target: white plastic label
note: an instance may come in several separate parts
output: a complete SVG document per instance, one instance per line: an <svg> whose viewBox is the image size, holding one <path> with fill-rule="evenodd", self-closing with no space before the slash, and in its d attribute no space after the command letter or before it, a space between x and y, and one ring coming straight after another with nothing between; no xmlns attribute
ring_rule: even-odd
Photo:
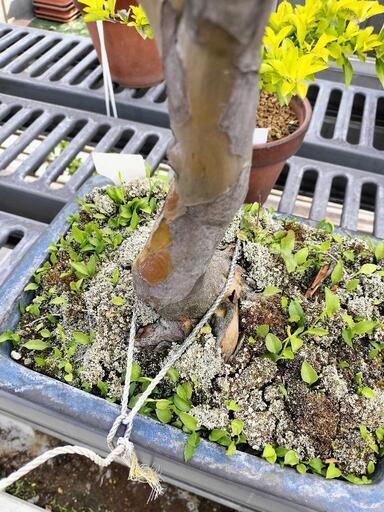
<svg viewBox="0 0 384 512"><path fill-rule="evenodd" d="M267 142L268 138L269 128L255 128L253 134L253 143L254 145L259 144L263 144Z"/></svg>
<svg viewBox="0 0 384 512"><path fill-rule="evenodd" d="M146 178L146 167L144 158L140 155L134 154L103 153L93 152L92 154L93 160L97 173L107 177L112 180L115 184L119 184L121 180L124 182L128 182L140 178Z"/></svg>

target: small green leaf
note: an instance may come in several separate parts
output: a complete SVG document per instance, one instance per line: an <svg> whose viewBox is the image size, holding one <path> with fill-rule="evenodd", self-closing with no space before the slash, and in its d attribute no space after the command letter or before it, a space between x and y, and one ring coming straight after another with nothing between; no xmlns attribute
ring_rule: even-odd
<svg viewBox="0 0 384 512"><path fill-rule="evenodd" d="M357 279L350 279L346 284L346 289L348 292L352 292L352 291L356 290L359 284L359 280Z"/></svg>
<svg viewBox="0 0 384 512"><path fill-rule="evenodd" d="M364 485L371 484L372 482L372 480L367 478L364 474L363 477L360 478L354 475L350 474L343 477L350 482L356 485Z"/></svg>
<svg viewBox="0 0 384 512"><path fill-rule="evenodd" d="M274 286L268 286L264 289L263 294L263 296L268 297L276 295L280 293L281 293L281 289Z"/></svg>
<svg viewBox="0 0 384 512"><path fill-rule="evenodd" d="M378 266L374 264L364 264L360 269L358 273L358 274L369 275L373 274L378 268Z"/></svg>
<svg viewBox="0 0 384 512"><path fill-rule="evenodd" d="M187 441L184 450L184 458L185 462L187 462L192 459L193 456L196 450L196 449L200 442L200 437L198 433L194 432L193 432L188 436Z"/></svg>
<svg viewBox="0 0 384 512"><path fill-rule="evenodd" d="M122 306L126 304L126 302L124 298L119 296L114 296L113 298L112 296L111 302L116 306Z"/></svg>
<svg viewBox="0 0 384 512"><path fill-rule="evenodd" d="M25 292L30 291L34 291L38 289L39 287L40 286L36 283L29 283L24 289Z"/></svg>
<svg viewBox="0 0 384 512"><path fill-rule="evenodd" d="M4 331L0 336L0 343L4 343L4 342L12 340L13 332L11 331Z"/></svg>
<svg viewBox="0 0 384 512"><path fill-rule="evenodd" d="M335 227L332 222L329 221L324 219L318 223L317 229L320 230L321 230L329 234L333 233Z"/></svg>
<svg viewBox="0 0 384 512"><path fill-rule="evenodd" d="M364 440L374 453L378 454L379 453L379 449L372 436L368 431L367 427L364 425L360 425L360 434L362 439Z"/></svg>
<svg viewBox="0 0 384 512"><path fill-rule="evenodd" d="M265 343L267 348L270 353L276 354L280 353L280 352L282 348L282 344L280 340L276 336L271 333L268 333L265 339Z"/></svg>
<svg viewBox="0 0 384 512"><path fill-rule="evenodd" d="M295 451L293 450L289 450L285 455L284 459L284 463L285 465L296 466L298 463L299 465L299 460Z"/></svg>
<svg viewBox="0 0 384 512"><path fill-rule="evenodd" d="M294 359L294 355L293 351L289 348L285 348L281 353L278 359L288 360L292 360Z"/></svg>
<svg viewBox="0 0 384 512"><path fill-rule="evenodd" d="M156 408L156 415L160 422L165 424L169 423L172 419L173 415L170 409L160 409Z"/></svg>
<svg viewBox="0 0 384 512"><path fill-rule="evenodd" d="M237 450L236 449L236 445L234 441L231 441L231 442L227 449L225 453L227 456L231 456L235 454Z"/></svg>
<svg viewBox="0 0 384 512"><path fill-rule="evenodd" d="M283 447L284 446L277 446L275 450L278 458L283 458L289 450L288 449Z"/></svg>
<svg viewBox="0 0 384 512"><path fill-rule="evenodd" d="M355 376L355 380L358 385L361 385L363 376L362 372L357 372Z"/></svg>
<svg viewBox="0 0 384 512"><path fill-rule="evenodd" d="M232 436L237 436L241 434L243 430L244 426L244 422L238 419L235 419L231 421L231 430Z"/></svg>
<svg viewBox="0 0 384 512"><path fill-rule="evenodd" d="M384 439L384 427L379 427L375 432L378 442L381 443Z"/></svg>
<svg viewBox="0 0 384 512"><path fill-rule="evenodd" d="M167 375L169 378L173 383L177 383L180 378L180 373L176 370L177 369L171 368L167 371Z"/></svg>
<svg viewBox="0 0 384 512"><path fill-rule="evenodd" d="M343 256L347 261L354 262L355 260L355 256L354 252L350 250L347 250L343 252Z"/></svg>
<svg viewBox="0 0 384 512"><path fill-rule="evenodd" d="M141 375L141 368L139 364L134 361L132 364L131 374L130 378L130 382L137 382Z"/></svg>
<svg viewBox="0 0 384 512"><path fill-rule="evenodd" d="M265 324L261 324L263 325L259 325L256 329L256 334L261 337L264 338L266 337L269 332L269 325Z"/></svg>
<svg viewBox="0 0 384 512"><path fill-rule="evenodd" d="M376 392L372 389L368 387L361 387L360 390L359 389L361 395L368 399L375 399L376 397Z"/></svg>
<svg viewBox="0 0 384 512"><path fill-rule="evenodd" d="M304 321L304 312L298 300L295 299L290 302L289 307L289 312L290 316L289 320L290 322L301 323Z"/></svg>
<svg viewBox="0 0 384 512"><path fill-rule="evenodd" d="M191 402L187 400L180 398L177 394L173 396L174 405L181 411L186 412L188 412L191 408Z"/></svg>
<svg viewBox="0 0 384 512"><path fill-rule="evenodd" d="M280 249L283 254L284 255L291 253L294 249L295 241L295 234L293 230L289 230L286 236L281 240L280 245Z"/></svg>
<svg viewBox="0 0 384 512"><path fill-rule="evenodd" d="M100 391L102 396L104 397L107 395L109 388L109 384L103 381L98 381L97 386Z"/></svg>
<svg viewBox="0 0 384 512"><path fill-rule="evenodd" d="M301 369L301 377L303 381L310 385L314 384L318 379L318 375L317 373L311 365L306 361L305 360L302 364Z"/></svg>
<svg viewBox="0 0 384 512"><path fill-rule="evenodd" d="M334 463L330 463L328 467L326 473L326 479L333 479L342 476L342 472L336 467Z"/></svg>
<svg viewBox="0 0 384 512"><path fill-rule="evenodd" d="M304 247L296 253L294 257L295 257L296 264L299 266L304 264L306 261L308 257L309 252L308 248Z"/></svg>
<svg viewBox="0 0 384 512"><path fill-rule="evenodd" d="M91 340L90 341L90 336L82 332L78 331L74 331L73 334L72 339L75 343L83 345L89 345Z"/></svg>
<svg viewBox="0 0 384 512"><path fill-rule="evenodd" d="M283 255L283 257L286 267L287 271L290 275L292 273L296 270L297 266L297 263L295 257L291 254L285 254L287 255Z"/></svg>
<svg viewBox="0 0 384 512"><path fill-rule="evenodd" d="M229 411L239 412L238 411L240 410L238 405L233 401L225 401L225 405L226 405Z"/></svg>
<svg viewBox="0 0 384 512"><path fill-rule="evenodd" d="M115 268L112 273L111 278L109 278L109 281L115 286L117 285L119 281L119 277L120 273L119 272L119 268Z"/></svg>
<svg viewBox="0 0 384 512"><path fill-rule="evenodd" d="M291 346L292 348L292 350L295 354L303 345L303 340L300 338L294 335L293 335L289 338L290 340Z"/></svg>
<svg viewBox="0 0 384 512"><path fill-rule="evenodd" d="M375 257L377 261L382 261L380 260L384 259L384 239L377 244L377 245L375 249Z"/></svg>
<svg viewBox="0 0 384 512"><path fill-rule="evenodd" d="M301 474L305 474L307 471L307 466L306 468L305 464L301 463L296 466L296 470Z"/></svg>
<svg viewBox="0 0 384 512"><path fill-rule="evenodd" d="M368 320L364 320L357 323L353 326L353 334L356 335L370 334L371 332L380 326L380 323L376 321Z"/></svg>
<svg viewBox="0 0 384 512"><path fill-rule="evenodd" d="M73 367L71 363L67 362L64 367L65 372L70 373L72 372L73 368Z"/></svg>
<svg viewBox="0 0 384 512"><path fill-rule="evenodd" d="M315 327L312 327L310 328L304 332L304 334L316 336L324 336L328 334L328 332L327 330Z"/></svg>
<svg viewBox="0 0 384 512"><path fill-rule="evenodd" d="M277 455L275 450L272 445L268 444L266 444L263 451L262 456L262 457L270 463L273 464L275 463L277 459Z"/></svg>
<svg viewBox="0 0 384 512"><path fill-rule="evenodd" d="M73 262L73 260L70 264L72 268L76 271L77 275L82 278L86 277L90 277L86 264L83 262Z"/></svg>
<svg viewBox="0 0 384 512"><path fill-rule="evenodd" d="M50 304L55 305L67 304L67 300L63 297L56 297L50 301Z"/></svg>
<svg viewBox="0 0 384 512"><path fill-rule="evenodd" d="M345 83L348 88L351 84L353 76L353 68L351 64L347 58L345 58L343 66L343 68L345 79Z"/></svg>
<svg viewBox="0 0 384 512"><path fill-rule="evenodd" d="M184 383L177 386L176 391L177 395L182 399L186 401L190 400L192 396L192 387L191 383L187 382Z"/></svg>
<svg viewBox="0 0 384 512"><path fill-rule="evenodd" d="M348 346L352 348L353 346L353 338L352 331L349 327L348 329L343 329L342 332L342 337L345 342Z"/></svg>
<svg viewBox="0 0 384 512"><path fill-rule="evenodd" d="M375 465L374 461L370 460L367 466L367 471L369 475L370 473L370 475L374 473L375 469Z"/></svg>
<svg viewBox="0 0 384 512"><path fill-rule="evenodd" d="M47 362L46 361L43 357L36 356L35 355L34 360L37 366L42 367L46 366Z"/></svg>
<svg viewBox="0 0 384 512"><path fill-rule="evenodd" d="M47 342L38 339L34 339L27 342L23 344L23 348L24 347L30 350L34 350L41 351L48 349L51 345Z"/></svg>
<svg viewBox="0 0 384 512"><path fill-rule="evenodd" d="M324 463L318 458L314 458L309 461L309 465L316 473L321 474L322 474L322 471L325 467Z"/></svg>
<svg viewBox="0 0 384 512"><path fill-rule="evenodd" d="M331 275L331 281L333 285L335 285L339 283L343 278L343 264L342 260L339 260L334 269Z"/></svg>
<svg viewBox="0 0 384 512"><path fill-rule="evenodd" d="M193 432L197 430L198 430L199 427L196 418L184 412L179 412L179 417L185 427L189 430Z"/></svg>
<svg viewBox="0 0 384 512"><path fill-rule="evenodd" d="M221 429L214 429L210 432L209 436L209 440L213 442L217 442L224 438L228 436L227 432Z"/></svg>
<svg viewBox="0 0 384 512"><path fill-rule="evenodd" d="M325 311L328 317L332 317L340 308L340 301L337 295L332 292L327 288L325 288Z"/></svg>

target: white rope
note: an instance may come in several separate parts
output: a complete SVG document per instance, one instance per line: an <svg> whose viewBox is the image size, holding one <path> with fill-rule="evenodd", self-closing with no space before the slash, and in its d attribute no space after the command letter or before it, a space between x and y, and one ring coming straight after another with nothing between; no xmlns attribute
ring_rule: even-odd
<svg viewBox="0 0 384 512"><path fill-rule="evenodd" d="M27 474L49 460L59 455L70 454L82 455L88 458L96 464L102 467L107 467L118 459L122 460L130 469L129 479L148 483L151 487L154 498L162 492L159 476L152 468L139 464L133 444L130 440L130 436L134 418L156 387L175 363L191 345L202 328L210 318L232 286L235 270L240 248L240 242L237 242L224 288L206 313L178 349L171 353L164 366L142 394L132 409L128 410L130 379L133 361L134 343L136 332L136 314L134 310L131 322L127 356L125 380L121 403L121 412L114 422L107 437L107 442L110 452L104 459L92 450L79 446L68 445L55 448L40 455L7 477L0 480L0 493ZM119 428L123 423L126 427L124 435L118 438L115 447L113 443Z"/></svg>
<svg viewBox="0 0 384 512"><path fill-rule="evenodd" d="M101 63L103 76L104 92L106 109L106 113L109 117L111 115L110 104L112 107L112 115L116 118L118 117L112 81L107 53L105 43L104 30L104 26L102 21L98 20L96 23L100 45L100 51Z"/></svg>

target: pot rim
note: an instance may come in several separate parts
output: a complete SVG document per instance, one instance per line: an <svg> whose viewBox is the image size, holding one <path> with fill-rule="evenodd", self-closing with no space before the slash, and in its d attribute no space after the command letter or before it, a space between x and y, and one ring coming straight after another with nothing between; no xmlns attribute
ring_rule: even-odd
<svg viewBox="0 0 384 512"><path fill-rule="evenodd" d="M252 454L240 452L228 459L223 448L207 440L202 440L192 460L187 464L183 462L183 452L187 435L180 430L139 414L134 420L132 439L141 455L148 461L158 463L167 479L179 485L192 487L194 491L233 506L253 511L263 505L263 510L272 511L282 507L285 511L306 512L324 511L333 512L344 510L351 512L360 512L368 510L383 510L384 488L383 459L379 464L379 470L370 486L361 486L340 480L328 480L313 474L300 475L292 468L280 468ZM0 345L0 412L11 416L73 443L80 443L106 455L105 437L109 428L119 413L119 407L84 391L25 367L10 358L6 345ZM20 316L19 301L28 302L28 292L23 291L33 271L46 259L49 246L68 229L67 217L79 210L77 201L73 200L62 209L46 231L30 249L13 273L0 288L0 329L6 330L15 328ZM111 182L103 177L97 176L89 179L80 189L78 196L82 197L96 186L103 186ZM314 225L318 223L304 220L307 224Z"/></svg>
<svg viewBox="0 0 384 512"><path fill-rule="evenodd" d="M301 124L293 133L278 140L261 144L253 144L253 150L262 150L268 148L268 149L281 146L286 144L295 139L299 137L308 130L312 115L312 108L310 103L307 97L302 98L297 95L292 98L291 102L294 101L301 102L304 106L304 111L305 113L303 122Z"/></svg>

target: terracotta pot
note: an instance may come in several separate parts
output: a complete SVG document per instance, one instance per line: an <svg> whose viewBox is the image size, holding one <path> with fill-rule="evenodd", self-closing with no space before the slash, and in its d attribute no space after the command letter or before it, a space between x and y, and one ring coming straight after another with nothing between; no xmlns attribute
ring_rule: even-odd
<svg viewBox="0 0 384 512"><path fill-rule="evenodd" d="M277 180L287 160L299 150L310 123L312 111L311 106L307 98L303 99L296 96L292 100L290 105L296 114L299 122L299 126L297 130L288 136L277 141L269 142L264 144L254 145L253 149L252 166L250 176L248 193L245 202L255 202L264 203Z"/></svg>
<svg viewBox="0 0 384 512"><path fill-rule="evenodd" d="M105 42L112 79L115 82L123 86L137 88L152 86L162 81L163 77L163 73L161 60L155 40L144 39L140 36L134 27L129 27L119 23L103 22ZM100 46L96 23L87 23L87 27L100 62ZM136 5L137 2L130 0L118 0L116 4L116 9L129 9L129 5ZM75 0L76 5L82 10L84 5Z"/></svg>

